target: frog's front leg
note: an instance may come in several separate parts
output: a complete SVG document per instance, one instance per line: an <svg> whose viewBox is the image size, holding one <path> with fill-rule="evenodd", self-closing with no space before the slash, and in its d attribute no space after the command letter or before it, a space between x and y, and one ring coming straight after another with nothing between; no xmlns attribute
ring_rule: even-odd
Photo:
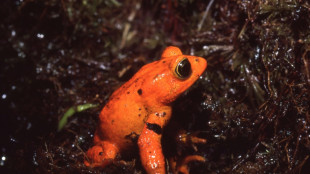
<svg viewBox="0 0 310 174"><path fill-rule="evenodd" d="M165 159L162 150L161 140L163 129L163 128L167 123L171 115L171 110L172 109L168 108L166 110L152 114L147 119L141 134L138 140L138 144L140 152L141 161L147 173L152 174L164 174L165 172Z"/></svg>

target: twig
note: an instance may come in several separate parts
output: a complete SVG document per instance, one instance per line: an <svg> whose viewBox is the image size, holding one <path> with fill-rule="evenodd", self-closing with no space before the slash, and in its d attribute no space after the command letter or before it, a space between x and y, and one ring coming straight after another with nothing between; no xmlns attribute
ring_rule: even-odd
<svg viewBox="0 0 310 174"><path fill-rule="evenodd" d="M204 22L211 7L214 1L215 0L211 0L206 8L206 9L204 13L203 17L198 25L198 31L200 31Z"/></svg>

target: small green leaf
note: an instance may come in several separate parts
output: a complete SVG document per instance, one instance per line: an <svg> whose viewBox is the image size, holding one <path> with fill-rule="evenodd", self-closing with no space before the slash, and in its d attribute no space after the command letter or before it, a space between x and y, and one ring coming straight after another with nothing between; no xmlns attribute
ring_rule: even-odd
<svg viewBox="0 0 310 174"><path fill-rule="evenodd" d="M60 120L58 124L57 132L58 130L58 132L62 130L65 125L67 124L68 120L68 118L75 114L77 112L81 112L88 109L93 108L98 106L98 104L95 104L88 103L80 105L76 106L73 106L68 109L64 114Z"/></svg>
<svg viewBox="0 0 310 174"><path fill-rule="evenodd" d="M88 109L93 108L98 106L98 104L97 104L85 103L87 104L79 105L77 107L77 112L81 112Z"/></svg>

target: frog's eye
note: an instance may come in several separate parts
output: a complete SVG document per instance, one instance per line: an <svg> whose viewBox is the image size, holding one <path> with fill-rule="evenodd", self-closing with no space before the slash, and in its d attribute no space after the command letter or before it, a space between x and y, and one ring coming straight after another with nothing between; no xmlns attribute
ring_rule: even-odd
<svg viewBox="0 0 310 174"><path fill-rule="evenodd" d="M181 60L177 65L175 69L175 72L178 78L183 79L184 79L190 76L190 75L192 71L191 69L191 65L188 59L186 58L185 58Z"/></svg>

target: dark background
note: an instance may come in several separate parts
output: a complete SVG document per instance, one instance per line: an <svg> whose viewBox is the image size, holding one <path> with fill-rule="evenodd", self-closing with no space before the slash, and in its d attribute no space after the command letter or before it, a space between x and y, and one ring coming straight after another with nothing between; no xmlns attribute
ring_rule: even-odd
<svg viewBox="0 0 310 174"><path fill-rule="evenodd" d="M309 110L310 88L309 60L310 54L310 4L303 0L290 1L232 0L202 1L183 0L135 1L98 0L94 1L70 0L5 0L0 2L0 119L1 126L0 173L99 173L103 171L109 173L136 173L143 172L138 155L125 158L131 165L115 164L103 169L89 169L83 165L84 153L92 144L92 136L96 127L98 114L114 90L129 79L141 66L159 58L161 53L166 46L173 45L180 47L183 53L204 57L208 62L208 67L202 78L187 92L174 103L172 123L177 122L178 128L208 140L206 144L195 145L176 142L172 143L169 135L175 124L168 125L163 138L163 146L167 158L174 155L178 160L187 155L197 154L206 157L206 163L194 162L190 164L191 173L310 173L309 151L310 147L310 115ZM99 106L73 115L61 131L57 131L57 123L68 109L86 103L100 104Z"/></svg>

